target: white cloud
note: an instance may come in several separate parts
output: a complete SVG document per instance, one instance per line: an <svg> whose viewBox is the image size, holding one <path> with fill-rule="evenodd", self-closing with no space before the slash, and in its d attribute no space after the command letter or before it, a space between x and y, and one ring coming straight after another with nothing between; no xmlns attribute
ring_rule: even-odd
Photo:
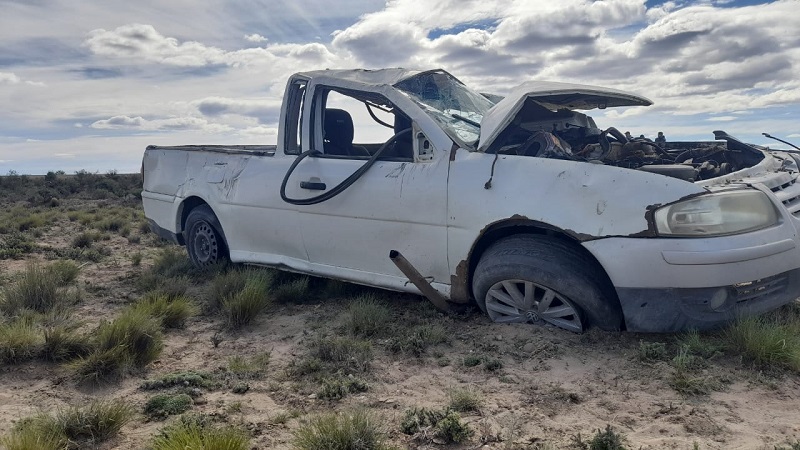
<svg viewBox="0 0 800 450"><path fill-rule="evenodd" d="M0 85L5 84L10 85L14 85L22 83L33 86L37 86L40 87L45 86L45 83L32 81L28 80L24 80L14 73L8 72L0 72Z"/></svg>
<svg viewBox="0 0 800 450"><path fill-rule="evenodd" d="M268 38L256 33L252 33L254 34L248 34L244 36L244 39L248 41L248 42L259 43L268 41Z"/></svg>
<svg viewBox="0 0 800 450"><path fill-rule="evenodd" d="M208 132L224 132L232 130L229 126L220 124L212 123L203 118L191 117L176 117L160 119L145 119L139 116L135 117L122 115L112 117L108 119L98 120L91 124L91 127L97 129L121 129L149 131L198 130Z"/></svg>
<svg viewBox="0 0 800 450"><path fill-rule="evenodd" d="M726 122L733 121L739 119L739 117L733 116L714 116L716 117L711 117L705 120L712 122Z"/></svg>

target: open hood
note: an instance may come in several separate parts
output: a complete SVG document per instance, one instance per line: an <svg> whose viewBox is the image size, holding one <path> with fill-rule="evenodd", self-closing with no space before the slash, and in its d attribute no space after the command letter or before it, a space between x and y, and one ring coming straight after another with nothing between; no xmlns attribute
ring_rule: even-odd
<svg viewBox="0 0 800 450"><path fill-rule="evenodd" d="M540 81L531 81L522 84L512 90L511 93L497 103L487 113L480 122L481 130L477 149L482 152L486 150L503 130L513 121L524 105L529 99L552 111L563 110L588 110L598 108L633 106L647 106L652 105L652 101L644 97L631 93L610 88L567 83Z"/></svg>

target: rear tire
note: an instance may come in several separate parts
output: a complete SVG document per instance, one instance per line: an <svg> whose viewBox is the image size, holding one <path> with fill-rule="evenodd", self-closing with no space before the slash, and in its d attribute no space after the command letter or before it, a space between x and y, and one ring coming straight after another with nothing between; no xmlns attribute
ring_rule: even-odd
<svg viewBox="0 0 800 450"><path fill-rule="evenodd" d="M228 249L222 232L222 228L216 216L208 205L200 205L191 210L186 220L186 247L191 261L195 267L201 269L228 261Z"/></svg>
<svg viewBox="0 0 800 450"><path fill-rule="evenodd" d="M511 322L548 323L567 330L580 333L591 325L607 330L621 330L623 321L621 310L613 291L601 269L573 244L556 238L533 235L519 235L504 238L494 243L482 255L473 275L473 293L480 308L495 322Z"/></svg>

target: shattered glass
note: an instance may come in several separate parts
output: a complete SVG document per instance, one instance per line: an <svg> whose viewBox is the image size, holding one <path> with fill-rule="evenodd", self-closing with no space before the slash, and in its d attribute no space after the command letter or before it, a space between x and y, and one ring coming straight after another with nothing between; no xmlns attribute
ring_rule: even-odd
<svg viewBox="0 0 800 450"><path fill-rule="evenodd" d="M480 94L472 91L456 79L444 71L431 71L421 73L398 83L394 86L408 95L420 105L424 111L438 123L445 131L450 136L466 146L474 148L480 136L480 122L488 110L493 106L492 102Z"/></svg>

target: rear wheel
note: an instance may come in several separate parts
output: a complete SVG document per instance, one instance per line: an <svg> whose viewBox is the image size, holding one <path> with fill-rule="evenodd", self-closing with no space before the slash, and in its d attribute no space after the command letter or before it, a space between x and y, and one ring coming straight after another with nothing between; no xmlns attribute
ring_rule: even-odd
<svg viewBox="0 0 800 450"><path fill-rule="evenodd" d="M195 267L200 268L207 267L227 261L228 257L226 244L222 234L222 227L210 207L206 205L201 205L191 210L186 221L186 246L190 259Z"/></svg>
<svg viewBox="0 0 800 450"><path fill-rule="evenodd" d="M549 237L530 235L521 235L501 239L489 247L481 257L473 277L473 292L479 306L494 322L507 323L547 323L579 334L591 324L607 330L620 330L622 325L622 316L618 303L601 270L578 249L573 244Z"/></svg>

